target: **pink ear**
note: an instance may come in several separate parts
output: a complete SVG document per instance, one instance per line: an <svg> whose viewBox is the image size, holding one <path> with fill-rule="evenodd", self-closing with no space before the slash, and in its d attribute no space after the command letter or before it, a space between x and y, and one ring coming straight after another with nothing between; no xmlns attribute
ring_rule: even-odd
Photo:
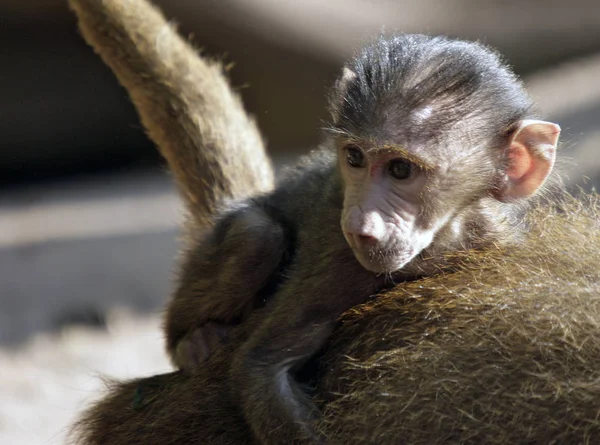
<svg viewBox="0 0 600 445"><path fill-rule="evenodd" d="M523 120L512 137L508 149L508 165L505 171L507 182L498 194L498 199L504 201L530 197L535 194L545 181L551 171L555 161L557 143L561 129L557 124L536 120Z"/></svg>

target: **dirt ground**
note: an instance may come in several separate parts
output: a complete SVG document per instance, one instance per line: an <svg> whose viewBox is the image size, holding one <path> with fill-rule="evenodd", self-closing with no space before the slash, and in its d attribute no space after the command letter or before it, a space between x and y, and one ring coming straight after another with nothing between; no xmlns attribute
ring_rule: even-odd
<svg viewBox="0 0 600 445"><path fill-rule="evenodd" d="M102 376L123 379L170 371L171 367L163 351L158 316L140 316L123 309L111 311L107 318L106 331L83 326L69 326L54 334L38 334L17 350L0 349L0 443L17 445L65 444L67 439L68 427L87 404L102 395L103 387Z"/></svg>

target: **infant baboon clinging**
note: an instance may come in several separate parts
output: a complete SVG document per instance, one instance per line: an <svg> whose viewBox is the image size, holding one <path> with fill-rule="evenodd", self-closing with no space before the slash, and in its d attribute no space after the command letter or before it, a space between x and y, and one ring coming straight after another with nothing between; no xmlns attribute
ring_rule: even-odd
<svg viewBox="0 0 600 445"><path fill-rule="evenodd" d="M321 148L285 179L275 191L269 192L270 184L254 187L265 194L235 204L216 218L215 231L195 237L183 269L181 285L170 306L166 324L169 346L176 364L190 370L218 347L230 326L251 314L243 336L235 336L236 347L226 346L233 357L230 376L245 418L259 441L269 443L319 441L322 437L310 422L318 413L293 379L293 372L322 347L340 314L385 287L435 272L447 264L457 264L447 254L465 249L510 243L521 238L527 199L542 185L552 166L559 129L556 125L530 119L530 103L517 80L488 49L472 43L420 36L400 36L371 45L347 65L332 94L330 136ZM236 134L234 119L241 119L242 127L252 127L215 69L207 80L186 76L183 86L177 84L179 67L206 66L202 60L191 59L191 50L165 30L157 13L140 1L127 2L73 0L84 34L111 66L132 95L146 126L165 154L178 179L197 222L196 230L204 223L204 197L209 201L209 213L221 199L253 194L235 185L234 175L219 176L226 185L198 199L195 186L202 183L202 173L212 167L221 174L230 137L241 159L259 145L255 136L247 148ZM194 102L176 99L195 90L201 113L195 117ZM214 80L221 87L211 102L211 84ZM251 311L267 299L267 307L255 314ZM156 128L170 125L171 133ZM154 45L159 31L162 45ZM178 136L189 143L176 144ZM192 132L197 138L185 139Z"/></svg>
<svg viewBox="0 0 600 445"><path fill-rule="evenodd" d="M556 124L531 119L530 103L519 82L491 51L477 44L421 35L402 35L372 43L346 66L332 93L331 108L333 118L327 141L269 193L239 202L219 216L214 231L190 250L178 290L169 306L166 319L167 344L176 365L189 371L205 360L226 333L259 299L267 299L268 311L233 354L230 375L251 429L260 443L320 443L322 439L313 425L320 415L294 379L294 372L323 347L342 313L392 284L432 274L449 261L447 254L476 247L513 242L522 230L524 202L540 188L553 167L559 128Z"/></svg>
<svg viewBox="0 0 600 445"><path fill-rule="evenodd" d="M530 211L531 233L519 245L464 254L456 270L406 283L346 313L336 328L319 367L312 375L319 383L316 396L325 415L318 428L330 444L359 445L512 444L595 444L600 436L600 421L597 416L600 393L600 269L597 262L600 249L600 204L596 197L581 203L567 196L557 209L542 205ZM193 375L175 374L146 378L113 385L111 392L89 410L77 425L78 443L89 445L129 445L202 444L239 445L254 443L225 373L235 341L245 338L244 324L232 331L233 338Z"/></svg>

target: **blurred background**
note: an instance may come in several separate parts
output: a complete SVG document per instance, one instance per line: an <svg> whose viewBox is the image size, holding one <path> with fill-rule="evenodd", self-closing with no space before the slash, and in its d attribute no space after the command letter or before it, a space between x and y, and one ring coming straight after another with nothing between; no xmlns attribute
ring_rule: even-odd
<svg viewBox="0 0 600 445"><path fill-rule="evenodd" d="M161 158L146 137L128 97L107 68L79 36L74 18L62 0L0 0L0 376L0 443L23 444L64 443L66 426L86 403L98 396L101 385L98 374L124 378L169 371L159 328L160 311L171 289L171 274L178 250L178 225L183 211ZM162 0L157 2L204 53L236 64L231 74L233 84L240 89L248 110L256 116L277 165L288 162L317 143L325 113L324 95L344 60L367 39L381 32L425 32L480 40L497 48L527 83L543 114L563 126L562 166L570 186L591 189L600 184L600 156L597 147L600 137L600 3L594 0L449 0L436 2L427 0Z"/></svg>

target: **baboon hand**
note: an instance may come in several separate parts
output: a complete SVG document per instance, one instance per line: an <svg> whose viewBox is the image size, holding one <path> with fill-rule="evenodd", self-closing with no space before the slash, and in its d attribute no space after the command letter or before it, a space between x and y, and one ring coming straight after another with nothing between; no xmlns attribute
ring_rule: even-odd
<svg viewBox="0 0 600 445"><path fill-rule="evenodd" d="M198 367L210 357L222 344L229 331L234 326L216 322L210 321L191 332L182 339L177 345L174 359L177 366L187 372L191 372Z"/></svg>

